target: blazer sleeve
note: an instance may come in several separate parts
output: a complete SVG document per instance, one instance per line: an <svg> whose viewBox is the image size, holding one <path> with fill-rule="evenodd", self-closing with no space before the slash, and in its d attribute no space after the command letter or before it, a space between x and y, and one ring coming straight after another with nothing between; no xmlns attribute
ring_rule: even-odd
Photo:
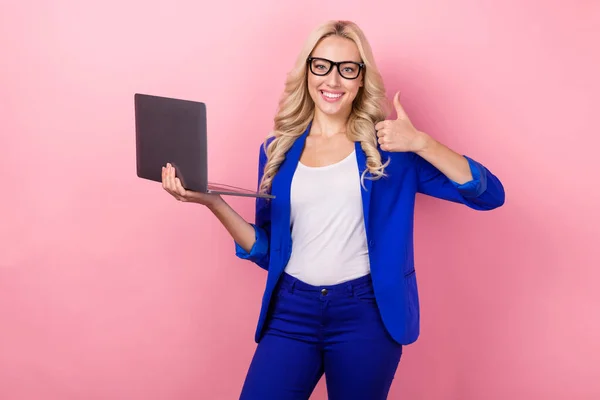
<svg viewBox="0 0 600 400"><path fill-rule="evenodd" d="M255 241L249 252L243 249L238 243L234 241L235 245L236 256L253 262L263 269L268 270L269 264L270 239L271 231L271 200L257 197L255 203L255 223L251 224L255 231ZM257 189L260 184L264 172L264 168L267 160L266 154L262 145L259 152L258 173L258 182Z"/></svg>
<svg viewBox="0 0 600 400"><path fill-rule="evenodd" d="M505 193L504 188L500 180L482 164L467 156L463 155L467 160L473 177L472 180L463 184L459 184L451 180L425 159L415 153L418 182L417 192L441 199L463 204L473 209L481 211L490 210L497 208L503 205L505 201Z"/></svg>

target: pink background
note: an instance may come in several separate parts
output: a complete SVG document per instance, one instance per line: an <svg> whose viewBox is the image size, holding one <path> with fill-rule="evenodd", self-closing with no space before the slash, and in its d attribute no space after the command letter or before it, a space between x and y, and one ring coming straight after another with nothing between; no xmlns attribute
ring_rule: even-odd
<svg viewBox="0 0 600 400"><path fill-rule="evenodd" d="M0 243L0 398L4 400L137 399L236 399L255 346L252 340L266 272L235 257L232 240L208 211L196 205L176 203L158 184L135 178L133 92L145 92L208 102L211 179L253 188L256 178L257 146L269 130L284 80L308 31L327 18L355 19L370 38L390 95L401 89L403 105L417 126L453 148L485 163L504 182L508 199L503 209L481 214L461 206L420 196L416 216L416 254L422 302L422 336L406 349L389 399L475 400L516 399L600 399L599 218L598 151L600 4L596 1L367 1L233 2L163 1L45 1L3 2L0 12L1 150ZM246 219L253 219L253 200L231 198L231 203ZM312 399L326 399L322 380Z"/></svg>

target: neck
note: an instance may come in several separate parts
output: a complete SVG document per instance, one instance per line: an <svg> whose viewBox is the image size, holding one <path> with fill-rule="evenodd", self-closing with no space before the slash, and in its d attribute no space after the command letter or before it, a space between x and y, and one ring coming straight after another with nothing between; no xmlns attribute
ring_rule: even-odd
<svg viewBox="0 0 600 400"><path fill-rule="evenodd" d="M311 128L310 134L320 135L324 137L330 137L340 133L345 133L347 129L347 123L349 114L343 113L340 115L328 115L324 114L317 108L315 112Z"/></svg>

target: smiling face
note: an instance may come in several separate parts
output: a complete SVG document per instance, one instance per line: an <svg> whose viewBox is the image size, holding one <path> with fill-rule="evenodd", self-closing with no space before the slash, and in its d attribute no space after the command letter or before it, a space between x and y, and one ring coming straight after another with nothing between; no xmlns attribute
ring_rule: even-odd
<svg viewBox="0 0 600 400"><path fill-rule="evenodd" d="M309 93L315 104L316 110L331 116L348 116L352 108L352 104L359 90L363 85L363 71L356 63L362 62L357 46L352 40L337 36L329 36L324 39L316 46L311 55L312 59L309 63L308 80L308 87ZM339 71L337 66L331 65L329 61L338 62L354 62L339 65ZM330 67L329 73L321 77L317 74L325 74Z"/></svg>

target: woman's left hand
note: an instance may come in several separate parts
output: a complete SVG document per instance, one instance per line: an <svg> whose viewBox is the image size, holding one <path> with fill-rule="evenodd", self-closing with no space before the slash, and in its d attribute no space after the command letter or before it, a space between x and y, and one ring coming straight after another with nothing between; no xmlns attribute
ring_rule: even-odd
<svg viewBox="0 0 600 400"><path fill-rule="evenodd" d="M399 91L394 97L394 104L397 114L397 120L385 120L378 123L374 126L377 132L378 142L382 150L390 152L418 152L423 150L427 145L430 138L428 135L416 129L411 122L399 101Z"/></svg>

